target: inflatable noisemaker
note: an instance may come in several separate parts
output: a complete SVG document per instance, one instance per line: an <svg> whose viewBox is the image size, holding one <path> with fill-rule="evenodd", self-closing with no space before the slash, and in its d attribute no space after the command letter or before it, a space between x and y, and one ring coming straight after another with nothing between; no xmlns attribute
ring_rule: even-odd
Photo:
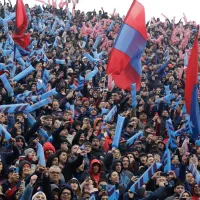
<svg viewBox="0 0 200 200"><path fill-rule="evenodd" d="M1 136L5 138L6 141L9 141L12 137L11 136L5 128L0 124L0 128Z"/></svg>
<svg viewBox="0 0 200 200"><path fill-rule="evenodd" d="M171 95L164 96L164 97L157 100L156 99L156 103L160 103L162 100L166 103L167 103L171 102L169 101L175 98L174 94L169 94Z"/></svg>
<svg viewBox="0 0 200 200"><path fill-rule="evenodd" d="M107 114L108 113L108 109L102 108L101 111L101 115Z"/></svg>
<svg viewBox="0 0 200 200"><path fill-rule="evenodd" d="M121 134L125 118L126 117L120 117L122 116L118 115L117 125L116 126L114 138L112 144L112 149L113 147L118 148L121 136Z"/></svg>
<svg viewBox="0 0 200 200"><path fill-rule="evenodd" d="M30 73L35 70L35 68L31 66L30 66L18 74L13 78L14 81L18 81L25 77L26 76Z"/></svg>
<svg viewBox="0 0 200 200"><path fill-rule="evenodd" d="M96 39L94 44L93 45L93 49L97 49L97 47L99 43L101 40L101 34L98 34L97 38Z"/></svg>
<svg viewBox="0 0 200 200"><path fill-rule="evenodd" d="M110 122L117 112L117 106L114 106L109 112L104 119L104 122Z"/></svg>
<svg viewBox="0 0 200 200"><path fill-rule="evenodd" d="M101 59L94 59L90 54L86 53L82 55L87 58L89 61L89 62L94 63L92 62L97 62Z"/></svg>
<svg viewBox="0 0 200 200"><path fill-rule="evenodd" d="M86 76L85 80L88 81L92 79L98 72L98 68L96 66L93 71L92 71L88 74Z"/></svg>
<svg viewBox="0 0 200 200"><path fill-rule="evenodd" d="M8 113L23 112L28 109L29 105L30 104L10 104L8 105L1 105L0 108L0 112L2 112L6 114Z"/></svg>
<svg viewBox="0 0 200 200"><path fill-rule="evenodd" d="M55 88L51 90L50 90L47 92L41 95L41 100L45 99L51 96L56 95L58 94Z"/></svg>
<svg viewBox="0 0 200 200"><path fill-rule="evenodd" d="M13 97L14 95L13 89L12 88L5 74L4 72L4 74L0 76L0 78L2 82L3 83L5 88L7 91L9 95L9 96Z"/></svg>
<svg viewBox="0 0 200 200"><path fill-rule="evenodd" d="M169 86L170 85L163 86L165 87L165 93L166 95L170 95L170 91L171 93Z"/></svg>
<svg viewBox="0 0 200 200"><path fill-rule="evenodd" d="M144 134L144 132L142 131L140 131L126 141L127 146L132 146L130 145L134 144L134 142L140 139L140 136L141 138Z"/></svg>
<svg viewBox="0 0 200 200"><path fill-rule="evenodd" d="M115 24L115 23L112 19L112 21L107 31L108 32L110 32L113 28Z"/></svg>
<svg viewBox="0 0 200 200"><path fill-rule="evenodd" d="M167 120L166 121L166 126L169 138L169 143L172 148L177 148L177 144L176 137L173 125L171 119Z"/></svg>
<svg viewBox="0 0 200 200"><path fill-rule="evenodd" d="M39 134L43 137L44 137L46 141L49 137L47 133L43 128L39 128ZM28 116L28 120L31 125L33 125L36 121L33 116L29 113Z"/></svg>
<svg viewBox="0 0 200 200"><path fill-rule="evenodd" d="M43 100L42 100L35 104L31 105L29 109L25 110L28 112L32 112L48 104L52 102L50 98L48 98Z"/></svg>
<svg viewBox="0 0 200 200"><path fill-rule="evenodd" d="M131 186L130 191L134 193L137 193L138 189L139 189L145 184L149 181L149 180L157 171L162 165L161 163L154 162L145 172L135 183Z"/></svg>
<svg viewBox="0 0 200 200"><path fill-rule="evenodd" d="M66 65L64 64L66 64L65 60L57 59L55 59L55 63L58 64Z"/></svg>
<svg viewBox="0 0 200 200"><path fill-rule="evenodd" d="M132 84L131 85L131 91L132 103L132 107L135 108L136 108L137 104L136 95L136 83Z"/></svg>
<svg viewBox="0 0 200 200"><path fill-rule="evenodd" d="M43 146L38 142L37 145L37 155L39 164L45 167L46 165L45 159Z"/></svg>

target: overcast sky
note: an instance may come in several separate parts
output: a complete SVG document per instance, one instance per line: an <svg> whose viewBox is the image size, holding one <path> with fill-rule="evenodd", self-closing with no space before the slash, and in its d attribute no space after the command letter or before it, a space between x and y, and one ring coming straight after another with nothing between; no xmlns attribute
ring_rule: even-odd
<svg viewBox="0 0 200 200"><path fill-rule="evenodd" d="M200 0L146 0L137 0L140 2L145 6L146 14L146 20L149 20L152 16L159 17L162 19L164 19L161 15L161 13L163 13L168 17L171 19L175 16L177 22L183 15L183 11L188 19L189 20L195 21L200 24ZM94 9L99 10L102 6L106 12L112 13L113 9L116 8L116 11L122 15L126 15L127 12L133 0L79 0L79 4L77 6L78 9L85 11L90 11ZM33 5L38 2L32 0L24 0L24 3L29 3L29 5ZM12 2L16 2L15 0L11 0ZM61 0L57 0L58 3Z"/></svg>

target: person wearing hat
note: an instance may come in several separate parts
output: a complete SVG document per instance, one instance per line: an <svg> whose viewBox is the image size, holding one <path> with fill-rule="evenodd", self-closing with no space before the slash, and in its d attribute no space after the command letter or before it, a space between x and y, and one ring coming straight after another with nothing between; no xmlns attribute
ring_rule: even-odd
<svg viewBox="0 0 200 200"><path fill-rule="evenodd" d="M25 138L21 135L19 135L15 137L16 141L16 145L20 153L20 155L23 155L24 154L25 146L26 148L26 143Z"/></svg>
<svg viewBox="0 0 200 200"><path fill-rule="evenodd" d="M32 200L47 200L46 196L43 192L39 191L40 192L35 193L32 198Z"/></svg>
<svg viewBox="0 0 200 200"><path fill-rule="evenodd" d="M129 177L125 174L127 173L124 173L123 164L121 160L117 160L117 158L115 161L114 159L111 167L111 171L116 171L119 175L119 184L124 185L122 186L127 187L130 181Z"/></svg>
<svg viewBox="0 0 200 200"><path fill-rule="evenodd" d="M92 148L92 149L90 153L94 158L100 159L105 157L106 155L105 151L100 149L100 142L98 137L94 136L94 138L93 136L91 140Z"/></svg>
<svg viewBox="0 0 200 200"><path fill-rule="evenodd" d="M51 184L51 192L54 198L54 200L58 200L59 198L60 188L55 184Z"/></svg>
<svg viewBox="0 0 200 200"><path fill-rule="evenodd" d="M35 150L33 148L29 148L24 151L25 159L26 160L29 162L34 164L37 163L37 159Z"/></svg>
<svg viewBox="0 0 200 200"><path fill-rule="evenodd" d="M79 181L75 178L71 178L73 179L69 180L67 184L71 187L74 193L74 195L75 197L73 198L80 199L82 195L80 184Z"/></svg>
<svg viewBox="0 0 200 200"><path fill-rule="evenodd" d="M29 161L23 160L25 161L21 161L19 164L19 175L22 180L23 180L28 177L31 173L31 163L27 162Z"/></svg>
<svg viewBox="0 0 200 200"><path fill-rule="evenodd" d="M18 171L16 167L15 166L11 166L9 169L8 175L8 179L7 180L3 180L1 184L2 188L2 192L8 197L6 198L10 198L10 199L14 197L17 190L18 190L19 186L17 186L17 184L20 179Z"/></svg>
<svg viewBox="0 0 200 200"><path fill-rule="evenodd" d="M47 160L49 156L50 155L55 153L55 149L53 145L49 142L45 142L47 143L44 143L43 148L44 150L45 160Z"/></svg>
<svg viewBox="0 0 200 200"><path fill-rule="evenodd" d="M65 184L66 185L63 185L60 191L59 196L59 200L73 200L74 196L74 194L72 189L69 185Z"/></svg>

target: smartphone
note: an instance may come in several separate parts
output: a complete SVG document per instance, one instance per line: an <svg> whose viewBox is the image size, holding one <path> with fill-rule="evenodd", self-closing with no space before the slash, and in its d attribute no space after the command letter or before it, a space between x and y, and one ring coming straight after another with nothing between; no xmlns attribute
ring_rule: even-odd
<svg viewBox="0 0 200 200"><path fill-rule="evenodd" d="M174 159L178 159L178 155L173 156L176 158Z"/></svg>
<svg viewBox="0 0 200 200"><path fill-rule="evenodd" d="M19 173L19 168L17 167L13 169L14 174L15 173Z"/></svg>
<svg viewBox="0 0 200 200"><path fill-rule="evenodd" d="M21 181L20 186L21 187L25 188L25 181Z"/></svg>
<svg viewBox="0 0 200 200"><path fill-rule="evenodd" d="M102 190L105 190L103 191L107 190L107 185L102 185Z"/></svg>
<svg viewBox="0 0 200 200"><path fill-rule="evenodd" d="M167 173L161 172L160 175L161 176L167 177L169 175Z"/></svg>
<svg viewBox="0 0 200 200"><path fill-rule="evenodd" d="M25 160L25 156L19 156L19 160L21 161Z"/></svg>
<svg viewBox="0 0 200 200"><path fill-rule="evenodd" d="M31 164L31 170L34 171L35 171L36 167L36 165L35 164Z"/></svg>
<svg viewBox="0 0 200 200"><path fill-rule="evenodd" d="M83 144L80 148L81 150L85 150L85 145Z"/></svg>

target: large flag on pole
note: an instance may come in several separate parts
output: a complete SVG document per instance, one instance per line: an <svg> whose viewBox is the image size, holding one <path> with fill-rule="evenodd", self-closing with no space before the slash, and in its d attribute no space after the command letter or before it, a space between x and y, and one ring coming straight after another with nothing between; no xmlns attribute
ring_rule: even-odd
<svg viewBox="0 0 200 200"><path fill-rule="evenodd" d="M16 24L15 22L16 28L16 32L18 35L22 35L25 31L28 25L28 18L26 12L25 6L24 5L23 0L17 0L16 5Z"/></svg>
<svg viewBox="0 0 200 200"><path fill-rule="evenodd" d="M29 46L30 42L30 35L28 34L24 34L25 31L28 25L28 16L27 18L26 10L24 5L23 0L17 0L16 5L16 13L15 28L16 28L15 32L12 36L13 39L16 44L17 44L21 47L25 49Z"/></svg>
<svg viewBox="0 0 200 200"><path fill-rule="evenodd" d="M140 88L140 85L142 72L141 63L140 59L146 46L147 34L145 22L145 11L143 5L136 0L134 0L129 10L122 26L110 55L108 63L108 66L106 70L107 74L111 74L114 80L116 85L120 88L126 90L130 90L131 84L136 83L136 88L137 92Z"/></svg>
<svg viewBox="0 0 200 200"><path fill-rule="evenodd" d="M186 76L185 91L185 102L187 111L190 116L190 120L193 134L192 135L192 139L196 140L197 139L199 134L200 134L200 120L199 113L198 94L198 33L195 38L188 65L187 70Z"/></svg>

